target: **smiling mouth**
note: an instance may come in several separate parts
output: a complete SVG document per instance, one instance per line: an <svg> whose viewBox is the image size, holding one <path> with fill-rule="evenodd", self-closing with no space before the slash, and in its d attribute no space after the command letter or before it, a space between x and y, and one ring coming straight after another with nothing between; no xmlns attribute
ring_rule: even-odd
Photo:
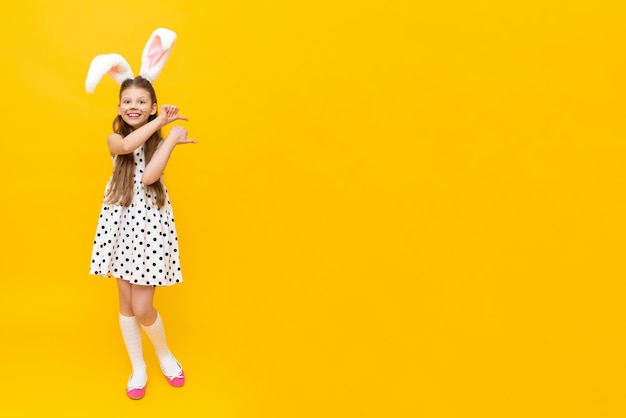
<svg viewBox="0 0 626 418"><path fill-rule="evenodd" d="M137 112L128 112L130 113L126 113L126 117L127 116L131 118L137 118L141 116L141 114Z"/></svg>

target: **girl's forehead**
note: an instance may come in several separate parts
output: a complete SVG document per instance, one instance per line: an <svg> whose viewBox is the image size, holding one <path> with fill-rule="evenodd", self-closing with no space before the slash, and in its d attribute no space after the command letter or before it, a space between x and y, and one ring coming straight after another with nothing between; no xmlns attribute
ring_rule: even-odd
<svg viewBox="0 0 626 418"><path fill-rule="evenodd" d="M142 88L130 87L129 87L122 92L121 96L122 98L127 97L136 98L143 97L150 98L150 94L148 90Z"/></svg>

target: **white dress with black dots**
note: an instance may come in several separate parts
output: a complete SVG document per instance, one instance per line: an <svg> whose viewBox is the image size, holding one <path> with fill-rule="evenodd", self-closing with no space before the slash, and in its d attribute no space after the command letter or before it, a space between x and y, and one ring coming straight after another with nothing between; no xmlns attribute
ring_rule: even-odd
<svg viewBox="0 0 626 418"><path fill-rule="evenodd" d="M172 208L166 189L165 204L159 209L153 201L141 179L145 164L143 146L134 151L135 165L133 201L129 207L103 203L101 210L92 252L90 274L102 277L112 277L122 279L136 285L157 286L167 286L182 282L178 243ZM110 187L110 178L105 191Z"/></svg>

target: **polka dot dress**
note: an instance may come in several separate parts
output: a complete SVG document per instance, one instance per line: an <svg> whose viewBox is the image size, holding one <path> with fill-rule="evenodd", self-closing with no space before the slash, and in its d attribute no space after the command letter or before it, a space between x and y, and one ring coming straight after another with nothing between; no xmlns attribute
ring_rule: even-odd
<svg viewBox="0 0 626 418"><path fill-rule="evenodd" d="M140 178L146 165L142 146L135 151L134 197L130 207L107 204L102 205L93 246L90 273L102 277L113 277L125 280L137 285L154 286L167 286L182 282L178 243L172 208L167 191L165 203L159 210ZM105 187L108 191L111 179Z"/></svg>

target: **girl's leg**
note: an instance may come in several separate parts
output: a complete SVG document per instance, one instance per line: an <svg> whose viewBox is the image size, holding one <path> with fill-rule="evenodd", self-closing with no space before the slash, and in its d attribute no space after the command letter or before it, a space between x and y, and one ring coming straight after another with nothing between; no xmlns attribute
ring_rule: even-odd
<svg viewBox="0 0 626 418"><path fill-rule="evenodd" d="M145 392L144 388L147 382L146 365L143 358L141 329L139 323L133 314L131 306L131 286L129 282L117 279L120 307L119 320L122 336L131 362L132 372L127 384L127 392L130 397L136 399L142 398Z"/></svg>
<svg viewBox="0 0 626 418"><path fill-rule="evenodd" d="M155 287L138 285L131 285L131 295L130 293L131 310L137 318L141 325L144 326L154 323L157 317L157 311L153 306L153 302L155 291Z"/></svg>
<svg viewBox="0 0 626 418"><path fill-rule="evenodd" d="M168 378L170 383L174 386L182 386L184 383L184 374L181 366L171 352L167 344L163 323L159 314L153 306L153 301L155 288L147 286L133 286L132 291L132 307L143 329L153 345L163 373Z"/></svg>

